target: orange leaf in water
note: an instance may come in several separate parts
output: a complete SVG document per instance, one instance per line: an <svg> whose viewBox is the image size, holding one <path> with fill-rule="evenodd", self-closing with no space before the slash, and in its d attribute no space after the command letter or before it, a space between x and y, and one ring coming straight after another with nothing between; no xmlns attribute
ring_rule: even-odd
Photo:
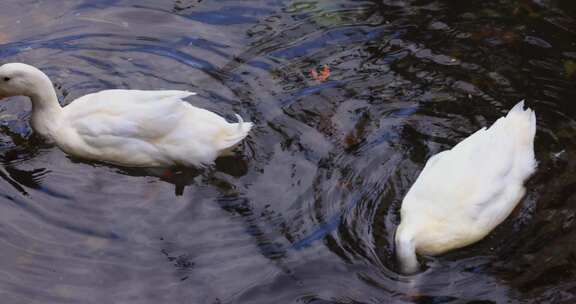
<svg viewBox="0 0 576 304"><path fill-rule="evenodd" d="M310 73L313 79L314 79L319 82L323 82L327 80L329 78L330 74L330 70L328 66L326 65L325 64L319 74L315 69L311 69Z"/></svg>
<svg viewBox="0 0 576 304"><path fill-rule="evenodd" d="M318 74L316 70L315 69L311 69L310 72L312 78L316 80L318 80Z"/></svg>

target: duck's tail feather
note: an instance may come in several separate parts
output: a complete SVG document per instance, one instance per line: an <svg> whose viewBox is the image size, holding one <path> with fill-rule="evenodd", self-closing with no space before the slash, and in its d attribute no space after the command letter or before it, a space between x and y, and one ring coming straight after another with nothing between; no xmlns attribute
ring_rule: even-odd
<svg viewBox="0 0 576 304"><path fill-rule="evenodd" d="M536 120L535 111L529 108L524 109L524 101L521 101L512 108L504 119L506 129L508 133L507 138L516 143L516 147L515 162L518 162L517 168L525 168L520 172L527 176L533 173L533 172L537 166L537 162L534 156L534 142L536 130Z"/></svg>
<svg viewBox="0 0 576 304"><path fill-rule="evenodd" d="M239 115L235 113L235 116L239 122L231 124L232 126L225 135L220 142L221 144L221 151L220 155L225 155L230 154L231 150L248 135L253 126L253 122L245 122L243 118Z"/></svg>
<svg viewBox="0 0 576 304"><path fill-rule="evenodd" d="M536 118L535 113L532 109L528 108L524 109L524 100L522 100L513 107L506 116L505 120L509 128L513 128L515 134L516 134L523 144L530 145L532 148L536 131Z"/></svg>

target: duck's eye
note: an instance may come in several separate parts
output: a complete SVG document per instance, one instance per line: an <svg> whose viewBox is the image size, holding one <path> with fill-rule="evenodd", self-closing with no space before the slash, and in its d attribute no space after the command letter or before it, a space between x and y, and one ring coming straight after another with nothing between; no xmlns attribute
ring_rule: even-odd
<svg viewBox="0 0 576 304"><path fill-rule="evenodd" d="M9 77L5 77L2 79L6 82L10 81L11 78Z"/></svg>

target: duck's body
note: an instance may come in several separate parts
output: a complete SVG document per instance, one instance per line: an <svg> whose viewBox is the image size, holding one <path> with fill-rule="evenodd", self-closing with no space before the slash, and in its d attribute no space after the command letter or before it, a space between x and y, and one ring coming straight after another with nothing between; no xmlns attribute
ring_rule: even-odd
<svg viewBox="0 0 576 304"><path fill-rule="evenodd" d="M239 123L229 123L223 118L209 111L191 105L181 99L195 94L190 92L182 91L107 90L80 97L65 107L59 106L52 84L46 75L36 68L22 64L6 64L0 68L0 96L24 95L30 97L33 105L32 126L35 131L54 143L67 153L78 157L121 165L137 167L159 167L175 165L198 166L210 164L220 155L224 154L246 137L252 126L250 122L244 122L239 118Z"/></svg>
<svg viewBox="0 0 576 304"><path fill-rule="evenodd" d="M63 118L60 125L52 136L59 147L68 153L90 159L107 161L113 163L131 166L167 166L175 164L199 166L212 163L217 157L241 141L248 133L252 123L229 123L223 118L209 111L191 105L181 99L194 94L184 91L148 91L126 90L106 90L79 98L63 109Z"/></svg>
<svg viewBox="0 0 576 304"><path fill-rule="evenodd" d="M534 156L533 145L536 127L535 113L531 109L523 110L523 102L519 102L506 116L496 121L489 129L482 128L449 150L437 154L431 157L402 202L401 213L401 222L395 235L397 255L403 273L413 273L419 270L416 254L437 255L450 250L466 246L482 239L510 214L525 193L524 182L535 170L537 164Z"/></svg>

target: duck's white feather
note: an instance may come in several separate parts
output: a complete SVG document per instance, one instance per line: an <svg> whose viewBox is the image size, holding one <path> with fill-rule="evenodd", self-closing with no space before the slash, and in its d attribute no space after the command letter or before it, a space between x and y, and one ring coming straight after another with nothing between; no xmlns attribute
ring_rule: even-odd
<svg viewBox="0 0 576 304"><path fill-rule="evenodd" d="M30 97L32 104L31 125L38 134L55 143L67 153L79 157L128 166L156 166L189 165L200 166L212 163L216 157L227 152L247 135L253 125L239 118L239 123L229 123L223 118L214 113L191 105L182 99L196 93L184 91L165 90L157 91L123 90L108 90L87 95L77 99L64 108L60 106L52 83L46 74L32 66L20 63L10 63L0 66L0 98L22 95Z"/></svg>
<svg viewBox="0 0 576 304"><path fill-rule="evenodd" d="M523 102L519 102L506 116L499 119L488 129L482 128L449 150L431 157L402 202L401 213L401 223L396 233L397 254L404 273L417 272L418 266L415 253L434 255L471 244L483 238L509 215L525 193L524 182L536 169L533 147L536 125L535 113L529 109L523 110Z"/></svg>
<svg viewBox="0 0 576 304"><path fill-rule="evenodd" d="M201 166L213 162L215 158L235 145L244 138L252 127L252 123L229 123L223 118L207 110L195 107L182 100L195 93L182 91L107 90L81 97L64 108L63 130L68 134L58 136L57 144L68 153L92 159L133 166L163 166L175 164Z"/></svg>

